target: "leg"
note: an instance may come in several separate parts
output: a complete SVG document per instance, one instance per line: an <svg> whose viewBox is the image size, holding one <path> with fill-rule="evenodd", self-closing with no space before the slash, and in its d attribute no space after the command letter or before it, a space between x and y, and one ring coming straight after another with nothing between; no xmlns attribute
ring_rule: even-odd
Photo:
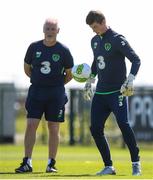
<svg viewBox="0 0 153 180"><path fill-rule="evenodd" d="M24 156L23 161L20 166L21 167L16 168L15 171L17 173L33 172L32 171L32 161L31 159L32 153L36 138L36 131L38 127L41 117L43 113L43 104L41 102L37 101L36 100L29 97L28 96L25 106L28 113L27 116L27 125L25 133L24 143L25 153L25 158Z"/></svg>
<svg viewBox="0 0 153 180"><path fill-rule="evenodd" d="M48 122L49 138L49 142L48 147L49 145L48 149L49 147L49 159L55 159L56 157L58 147L59 141L59 123L57 122L50 122L52 121Z"/></svg>
<svg viewBox="0 0 153 180"><path fill-rule="evenodd" d="M97 95L95 95L92 102L91 113L91 128L90 126L91 133L93 137L99 151L104 162L104 165L107 166L112 166L112 162L111 158L110 151L108 143L104 134L104 128L105 122L110 113L110 110L104 105L105 99L103 99L103 96Z"/></svg>
<svg viewBox="0 0 153 180"><path fill-rule="evenodd" d="M38 127L40 120L43 114L43 106L44 106L43 102L39 101L28 96L26 102L25 106L28 113L27 114L27 125L25 135L24 141L25 151L25 157L31 158L32 154L33 147L35 143L36 137L36 131Z"/></svg>
<svg viewBox="0 0 153 180"><path fill-rule="evenodd" d="M118 102L119 96L114 95L114 99L112 96L111 100L113 101L112 106L113 111L116 117L118 125L122 133L124 140L127 145L130 152L131 157L131 161L134 162L140 161L139 160L139 148L137 146L136 140L134 134L134 133L128 121L129 116L128 115L128 110L127 101L126 97L123 97L122 104L122 106L119 106L119 100Z"/></svg>
<svg viewBox="0 0 153 180"><path fill-rule="evenodd" d="M35 143L36 137L36 131L38 127L40 120L41 119L28 118L27 121L27 125L25 135L24 141L25 153L25 157L31 158L32 154L32 151Z"/></svg>
<svg viewBox="0 0 153 180"><path fill-rule="evenodd" d="M129 117L128 112L127 98L120 95L121 94L116 94L118 95L114 95L111 99L111 102L112 108L117 120L118 125L122 133L124 140L127 145L130 152L132 164L132 175L133 175L137 176L141 174L141 168L139 159L139 149L137 145L133 130L132 129L128 121Z"/></svg>
<svg viewBox="0 0 153 180"><path fill-rule="evenodd" d="M55 160L58 148L59 142L59 122L54 122L48 121L48 127L49 135L48 150L48 164L46 170L47 173L57 172L57 168L56 170L55 165L56 161Z"/></svg>
<svg viewBox="0 0 153 180"><path fill-rule="evenodd" d="M38 127L40 120L41 119L28 118L27 121L27 125L25 135L24 141L25 153L25 158L24 156L23 161L19 167L15 169L16 174L17 173L21 173L32 172L32 159L31 161L32 151L35 143L36 135L36 131Z"/></svg>
<svg viewBox="0 0 153 180"><path fill-rule="evenodd" d="M60 122L64 122L64 115L65 107L64 109L65 99L65 94L63 90L58 88L59 89L55 89L55 91L54 98L46 103L45 114L45 118L48 122L49 141L48 144L48 164L46 170L46 172L57 172L57 170L55 167L55 165L56 161L55 161L58 148L59 142L59 132Z"/></svg>

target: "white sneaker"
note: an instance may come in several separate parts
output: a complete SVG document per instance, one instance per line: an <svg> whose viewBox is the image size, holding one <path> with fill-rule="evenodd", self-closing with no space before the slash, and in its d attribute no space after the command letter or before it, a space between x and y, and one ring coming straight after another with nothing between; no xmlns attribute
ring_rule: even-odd
<svg viewBox="0 0 153 180"><path fill-rule="evenodd" d="M48 165L46 169L46 173L57 173L57 169L53 166Z"/></svg>
<svg viewBox="0 0 153 180"><path fill-rule="evenodd" d="M116 175L115 168L111 166L105 166L107 167L103 167L105 168L100 171L101 172L96 173L96 175Z"/></svg>
<svg viewBox="0 0 153 180"><path fill-rule="evenodd" d="M132 175L135 176L140 176L141 174L141 167L140 162L136 162L138 163L133 163L132 166Z"/></svg>
<svg viewBox="0 0 153 180"><path fill-rule="evenodd" d="M57 171L56 167L55 166L56 161L53 159L51 159L51 162L47 165L46 172L47 173L56 173Z"/></svg>

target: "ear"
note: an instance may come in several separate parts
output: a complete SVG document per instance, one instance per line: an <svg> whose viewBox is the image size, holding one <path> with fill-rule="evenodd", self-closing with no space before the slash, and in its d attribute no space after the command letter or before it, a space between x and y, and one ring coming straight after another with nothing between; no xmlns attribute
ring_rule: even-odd
<svg viewBox="0 0 153 180"><path fill-rule="evenodd" d="M102 20L101 24L106 24L106 20L104 18L103 21Z"/></svg>

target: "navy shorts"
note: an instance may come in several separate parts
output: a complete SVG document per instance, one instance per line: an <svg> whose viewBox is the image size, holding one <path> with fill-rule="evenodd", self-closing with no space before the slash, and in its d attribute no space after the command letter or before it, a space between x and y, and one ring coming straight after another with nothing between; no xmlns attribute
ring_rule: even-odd
<svg viewBox="0 0 153 180"><path fill-rule="evenodd" d="M60 122L64 122L65 104L66 104L68 100L66 95L65 92L65 88L63 87L52 87L40 88L32 86L30 86L28 94L25 105L26 111L27 109L27 118L32 118L41 119L43 114L44 114L44 116L47 121Z"/></svg>

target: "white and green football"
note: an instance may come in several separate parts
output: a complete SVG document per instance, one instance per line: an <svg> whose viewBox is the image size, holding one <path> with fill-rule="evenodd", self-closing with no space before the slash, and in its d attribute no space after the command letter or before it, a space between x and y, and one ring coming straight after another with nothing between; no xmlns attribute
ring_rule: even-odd
<svg viewBox="0 0 153 180"><path fill-rule="evenodd" d="M89 65L85 63L81 63L83 64L75 65L73 66L72 71L72 75L75 81L82 83L88 81L86 80L90 77L91 71L91 69Z"/></svg>

